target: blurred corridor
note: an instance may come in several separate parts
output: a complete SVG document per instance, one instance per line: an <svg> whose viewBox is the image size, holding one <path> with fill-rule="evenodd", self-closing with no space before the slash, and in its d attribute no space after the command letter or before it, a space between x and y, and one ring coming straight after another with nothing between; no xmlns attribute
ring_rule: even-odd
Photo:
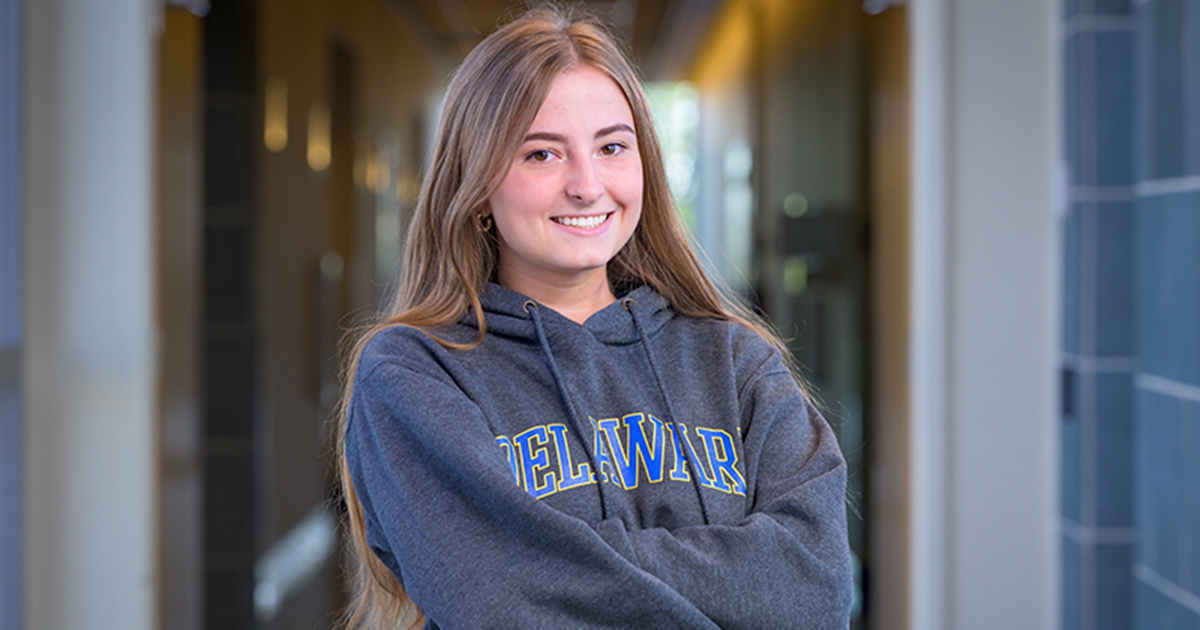
<svg viewBox="0 0 1200 630"><path fill-rule="evenodd" d="M803 366L849 461L850 543L858 561L855 629L1200 629L1200 142L1200 6L1173 0L595 0L584 4L609 20L628 41L653 103L673 192L707 264L778 326ZM330 441L342 339L387 300L448 80L466 52L523 3L504 0L0 0L0 630L47 628L332 628L346 595Z"/></svg>

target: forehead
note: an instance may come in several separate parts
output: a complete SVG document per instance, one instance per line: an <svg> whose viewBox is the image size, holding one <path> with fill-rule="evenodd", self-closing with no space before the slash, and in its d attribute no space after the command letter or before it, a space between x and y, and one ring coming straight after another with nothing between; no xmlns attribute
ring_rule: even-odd
<svg viewBox="0 0 1200 630"><path fill-rule="evenodd" d="M635 127L634 115L624 93L615 81L605 73L591 66L579 66L568 70L556 77L531 126L530 132L549 131L561 132L578 131L586 133L620 123Z"/></svg>

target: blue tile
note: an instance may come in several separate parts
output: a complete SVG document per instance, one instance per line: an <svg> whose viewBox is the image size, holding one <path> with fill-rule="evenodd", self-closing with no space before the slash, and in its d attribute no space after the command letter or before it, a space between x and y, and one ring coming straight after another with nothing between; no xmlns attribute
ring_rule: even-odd
<svg viewBox="0 0 1200 630"><path fill-rule="evenodd" d="M1133 404L1132 377L1128 374L1100 374L1095 376L1097 472L1097 525L1104 527L1131 527L1133 523Z"/></svg>
<svg viewBox="0 0 1200 630"><path fill-rule="evenodd" d="M1062 630L1081 630L1082 583L1081 574L1081 549L1079 543L1066 536L1060 536L1062 568L1061 579L1062 609Z"/></svg>
<svg viewBox="0 0 1200 630"><path fill-rule="evenodd" d="M23 480L24 460L22 453L25 444L20 405L20 388L17 382L0 379L0 504L5 506L0 512L0 627L15 629L22 626L18 612L25 590L22 584L23 546L23 511L21 507L24 503Z"/></svg>
<svg viewBox="0 0 1200 630"><path fill-rule="evenodd" d="M1141 580L1134 579L1134 604L1137 630L1200 630L1200 613L1190 610Z"/></svg>
<svg viewBox="0 0 1200 630"><path fill-rule="evenodd" d="M1183 21L1182 0L1156 0L1153 4L1154 37L1151 43L1153 82L1150 100L1152 104L1150 126L1153 144L1150 156L1153 165L1150 171L1153 178L1179 177L1184 174L1184 120L1182 73L1182 61Z"/></svg>
<svg viewBox="0 0 1200 630"><path fill-rule="evenodd" d="M1063 0L1063 19L1068 20L1078 14L1080 10L1080 0Z"/></svg>
<svg viewBox="0 0 1200 630"><path fill-rule="evenodd" d="M1185 132L1185 149L1186 157L1185 171L1190 175L1200 174L1200 3L1192 1L1185 4L1184 35L1184 70L1182 76L1190 78L1184 87L1184 119L1187 125Z"/></svg>
<svg viewBox="0 0 1200 630"><path fill-rule="evenodd" d="M1132 598L1132 544L1100 545L1095 546L1096 570L1096 607L1095 616L1097 630L1128 630L1133 621Z"/></svg>
<svg viewBox="0 0 1200 630"><path fill-rule="evenodd" d="M1135 630L1160 630L1164 628L1170 628L1167 616L1169 612L1164 604L1169 603L1161 594L1142 581L1135 578L1134 583L1134 617L1136 621Z"/></svg>
<svg viewBox="0 0 1200 630"><path fill-rule="evenodd" d="M1073 17L1081 15L1100 15L1113 16L1128 15L1133 12L1132 0L1063 0L1063 17L1065 21Z"/></svg>
<svg viewBox="0 0 1200 630"><path fill-rule="evenodd" d="M1177 495L1180 501L1180 533L1187 538L1183 543L1190 552L1190 562L1186 563L1190 568L1190 575L1183 576L1183 582L1191 585L1193 594L1200 597L1200 403L1187 401L1181 403L1181 426L1180 451L1181 473L1180 477L1176 482L1178 488Z"/></svg>
<svg viewBox="0 0 1200 630"><path fill-rule="evenodd" d="M1182 407L1177 399L1164 397L1163 407L1167 412L1158 423L1158 456L1162 463L1157 472L1156 504L1153 512L1160 538L1159 574L1177 583L1181 581L1183 565L1181 554L1182 549L1181 528L1183 520L1180 486L1183 472L1183 463L1180 457L1182 450L1179 443Z"/></svg>
<svg viewBox="0 0 1200 630"><path fill-rule="evenodd" d="M1134 394L1135 403L1134 424L1134 482L1135 562L1152 565L1157 557L1156 539L1152 530L1154 501L1152 497L1156 459L1150 455L1157 449L1151 442L1151 419L1157 410L1158 401L1151 392L1135 387Z"/></svg>
<svg viewBox="0 0 1200 630"><path fill-rule="evenodd" d="M1095 347L1097 355L1118 356L1131 356L1135 353L1133 258L1134 205L1130 203L1100 204L1096 206L1096 298L1096 332Z"/></svg>
<svg viewBox="0 0 1200 630"><path fill-rule="evenodd" d="M1137 247L1135 260L1138 288L1138 341L1140 370L1192 385L1200 385L1200 306L1200 211L1200 191L1144 198L1140 201L1136 219Z"/></svg>
<svg viewBox="0 0 1200 630"><path fill-rule="evenodd" d="M1133 627L1136 630L1159 630L1162 626L1160 618L1162 610L1158 603L1159 595L1141 580L1135 578L1133 584L1134 601L1133 602L1135 623Z"/></svg>
<svg viewBox="0 0 1200 630"><path fill-rule="evenodd" d="M22 285L24 252L22 247L21 202L18 193L11 185L18 176L11 172L0 174L0 351L21 345L22 331L23 292ZM2 142L8 143L8 138L16 139L9 133ZM5 162L5 156L0 153L0 163ZM4 137L5 131L0 129L0 137ZM14 147L11 152L15 153L19 150ZM0 151L9 150L6 145ZM0 101L0 110L5 106ZM10 169L16 169L14 164Z"/></svg>
<svg viewBox="0 0 1200 630"><path fill-rule="evenodd" d="M1096 180L1098 184L1111 186L1131 184L1133 180L1133 86L1134 34L1130 32L1098 32L1094 37L1095 98L1096 121L1095 125L1096 169Z"/></svg>
<svg viewBox="0 0 1200 630"><path fill-rule="evenodd" d="M1073 204L1062 225L1063 276L1062 281L1063 292L1061 340L1061 347L1064 352L1075 354L1080 352L1079 336L1080 312L1080 296L1081 250L1080 244L1081 204Z"/></svg>
<svg viewBox="0 0 1200 630"><path fill-rule="evenodd" d="M1081 133L1083 113L1081 98L1081 87L1083 79L1081 72L1081 50L1083 37L1077 35L1069 38L1063 43L1064 63L1063 73L1064 87L1063 114L1065 137L1065 150L1070 184L1076 185L1085 183L1082 173L1086 172L1081 161Z"/></svg>
<svg viewBox="0 0 1200 630"><path fill-rule="evenodd" d="M1133 9L1131 0L1095 0L1095 13L1101 15L1119 15L1123 16L1132 14Z"/></svg>
<svg viewBox="0 0 1200 630"><path fill-rule="evenodd" d="M1152 98L1153 43L1155 39L1155 32L1153 18L1153 6L1150 2L1137 5L1135 23L1134 66L1136 70L1134 74L1134 157L1135 178L1139 181L1152 179L1152 162L1151 158L1153 143L1150 129Z"/></svg>
<svg viewBox="0 0 1200 630"><path fill-rule="evenodd" d="M1162 575L1174 578L1177 572L1178 559L1175 550L1177 539L1173 514L1179 509L1177 498L1171 488L1174 470L1173 462L1180 407L1177 400L1140 388L1137 392L1135 464L1138 560Z"/></svg>
<svg viewBox="0 0 1200 630"><path fill-rule="evenodd" d="M1142 547L1140 560L1167 579L1180 584L1191 584L1194 594L1200 597L1200 535L1200 495L1200 466L1196 461L1200 451L1200 404L1140 389L1138 396L1137 442L1138 498L1138 543Z"/></svg>
<svg viewBox="0 0 1200 630"><path fill-rule="evenodd" d="M1082 477L1080 453L1080 430L1081 424L1077 413L1063 417L1060 424L1060 509L1062 516L1076 523L1082 523L1081 510L1081 483ZM1079 386L1075 386L1073 396L1078 399ZM1075 410L1079 408L1076 399Z"/></svg>

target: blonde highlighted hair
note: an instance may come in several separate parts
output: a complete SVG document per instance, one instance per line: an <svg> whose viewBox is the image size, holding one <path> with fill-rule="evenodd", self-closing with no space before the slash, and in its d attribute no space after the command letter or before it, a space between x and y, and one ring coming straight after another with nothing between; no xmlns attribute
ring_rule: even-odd
<svg viewBox="0 0 1200 630"><path fill-rule="evenodd" d="M366 342L383 328L401 325L432 332L452 324L471 311L480 325L477 339L466 345L438 340L449 348L470 349L484 340L486 323L478 295L495 275L498 259L496 238L477 227L486 202L508 170L518 148L557 76L582 64L608 75L622 90L632 110L643 170L643 200L641 220L629 242L607 265L611 285L649 284L682 315L737 321L753 329L790 357L784 343L757 317L735 300L725 300L703 271L674 207L649 106L636 74L615 37L594 16L570 7L547 5L529 11L491 34L466 57L449 86L433 155L406 238L402 275L395 299L384 319L363 333L348 354L345 391L339 411L336 449L352 544L352 597L342 621L347 628L388 628L421 627L423 616L401 585L367 545L363 510L349 475L343 449L355 366Z"/></svg>

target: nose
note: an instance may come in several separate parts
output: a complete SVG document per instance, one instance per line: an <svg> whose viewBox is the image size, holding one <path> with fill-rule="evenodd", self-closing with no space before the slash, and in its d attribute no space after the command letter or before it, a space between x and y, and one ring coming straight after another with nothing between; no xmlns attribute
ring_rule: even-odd
<svg viewBox="0 0 1200 630"><path fill-rule="evenodd" d="M571 199L580 205L590 205L598 201L604 193L604 188L600 173L598 171L592 159L578 160L572 166L570 175L566 188L566 192Z"/></svg>

